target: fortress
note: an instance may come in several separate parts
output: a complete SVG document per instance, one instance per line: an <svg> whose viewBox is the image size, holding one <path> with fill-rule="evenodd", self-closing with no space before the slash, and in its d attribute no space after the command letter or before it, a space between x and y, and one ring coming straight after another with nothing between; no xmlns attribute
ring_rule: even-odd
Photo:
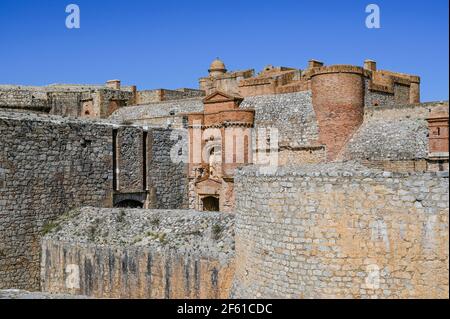
<svg viewBox="0 0 450 319"><path fill-rule="evenodd" d="M136 86L123 86L119 80L108 81L105 85L70 85L56 84L43 87L0 85L0 289L17 289L106 298L448 298L449 143L448 130L448 101L420 103L420 77L378 69L376 61L366 60L362 66L327 65L312 59L305 69L267 66L257 75L254 70L228 71L224 63L217 58L211 63L208 75L199 79L199 89L176 89L137 90Z"/></svg>

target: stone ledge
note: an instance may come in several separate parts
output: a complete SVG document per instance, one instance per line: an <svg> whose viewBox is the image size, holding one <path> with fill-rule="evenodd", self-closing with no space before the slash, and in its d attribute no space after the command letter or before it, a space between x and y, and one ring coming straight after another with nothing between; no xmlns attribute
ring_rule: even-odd
<svg viewBox="0 0 450 319"><path fill-rule="evenodd" d="M436 177L443 178L448 178L448 174L446 175L441 172L390 172L366 167L358 162L349 161L347 162L339 162L316 164L307 164L300 166L289 165L278 168L274 174L265 174L261 172L262 165L256 165L243 167L236 170L236 179L251 177L271 178L286 177L308 177L317 178L322 177L345 178L349 179L362 178L406 178L410 176L426 176L430 178Z"/></svg>

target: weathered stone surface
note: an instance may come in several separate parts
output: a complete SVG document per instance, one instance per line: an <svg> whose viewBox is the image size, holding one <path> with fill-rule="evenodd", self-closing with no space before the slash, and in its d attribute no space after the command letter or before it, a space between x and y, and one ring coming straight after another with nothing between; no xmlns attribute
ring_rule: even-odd
<svg viewBox="0 0 450 319"><path fill-rule="evenodd" d="M148 168L148 176L150 185L155 191L155 201L151 208L166 209L180 209L188 207L188 168L186 163L176 158L187 157L188 150L186 132L182 130L176 130L159 128L155 128L149 131L149 145L151 145Z"/></svg>
<svg viewBox="0 0 450 319"><path fill-rule="evenodd" d="M124 122L133 122L142 119L164 118L161 124L167 125L167 118L171 118L173 115L177 115L181 113L198 112L203 110L202 98L192 98L190 99L172 101L158 102L145 105L132 106L120 109L110 116L111 121Z"/></svg>
<svg viewBox="0 0 450 319"><path fill-rule="evenodd" d="M6 290L0 290L0 299L28 299L26 300L35 299L90 299L86 296L82 296L78 295L77 296L71 295L58 294L54 294L39 292L31 292L23 290L11 289Z"/></svg>
<svg viewBox="0 0 450 319"><path fill-rule="evenodd" d="M255 128L275 128L279 130L279 138L280 146L288 145L292 147L315 145L318 139L318 128L316 116L312 104L312 96L310 91L275 95L269 95L250 97L245 98L240 107L244 109L255 109Z"/></svg>
<svg viewBox="0 0 450 319"><path fill-rule="evenodd" d="M0 288L38 289L40 280L39 273L40 247L39 241L42 232L53 219L65 211L82 205L107 206L112 205L112 126L91 121L72 120L49 116L28 115L21 113L0 112L0 175L0 260Z"/></svg>
<svg viewBox="0 0 450 319"><path fill-rule="evenodd" d="M236 273L233 292L233 297L292 298L448 298L449 241L448 232L449 205L448 196L448 174L436 173L396 173L370 170L353 162L343 164L339 163L280 168L274 176L262 175L256 167L248 167L239 171L236 178L237 209L236 216Z"/></svg>
<svg viewBox="0 0 450 319"><path fill-rule="evenodd" d="M72 119L55 116L8 112L0 112L0 276L0 288L39 289L39 258L40 252L39 241L43 230L62 212L86 205L105 207L112 207L113 200L113 131L117 129L119 134L117 149L118 163L118 184L121 193L145 191L143 185L143 129L136 127L116 126L101 120ZM187 206L187 175L185 163L172 163L170 152L177 139L171 140L172 130L158 130L148 132L147 150L148 154L147 176L149 192L155 194L150 205L157 208L177 209Z"/></svg>
<svg viewBox="0 0 450 319"><path fill-rule="evenodd" d="M234 271L234 217L218 213L204 213L191 211L108 209L84 208L71 212L64 216L55 224L55 228L44 237L42 245L42 289L48 292L59 293L82 294L95 297L132 298L228 298ZM76 286L67 284L67 268L80 270L76 275Z"/></svg>
<svg viewBox="0 0 450 319"><path fill-rule="evenodd" d="M133 127L123 127L118 130L118 148L117 157L119 171L118 178L118 190L123 192L138 191L144 191L143 178L143 132L141 128Z"/></svg>

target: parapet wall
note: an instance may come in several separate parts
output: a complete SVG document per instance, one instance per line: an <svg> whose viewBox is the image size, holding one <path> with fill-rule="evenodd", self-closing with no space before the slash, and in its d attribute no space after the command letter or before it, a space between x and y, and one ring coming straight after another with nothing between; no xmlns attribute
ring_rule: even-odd
<svg viewBox="0 0 450 319"><path fill-rule="evenodd" d="M205 96L205 92L203 90L199 90L183 88L184 89L172 90L162 89L138 91L136 98L136 105L142 105L159 102L180 100L194 98L200 98Z"/></svg>
<svg viewBox="0 0 450 319"><path fill-rule="evenodd" d="M117 109L134 103L134 92L127 88L122 90L112 89L102 86L62 85L54 85L52 86L39 87L19 86L0 86L0 109L12 109L48 113L53 115L57 115L71 117L88 117L103 118L107 117Z"/></svg>
<svg viewBox="0 0 450 319"><path fill-rule="evenodd" d="M86 208L70 213L61 218L53 230L45 236L42 245L42 288L44 292L71 294L80 294L93 297L106 298L144 298L163 299L228 298L234 273L234 220L233 216L216 213L204 213L188 211L103 209Z"/></svg>
<svg viewBox="0 0 450 319"><path fill-rule="evenodd" d="M232 296L242 298L449 298L449 204L448 173L391 173L367 169L355 163L340 163L280 168L275 176L260 175L257 167L246 167L236 175L236 274Z"/></svg>
<svg viewBox="0 0 450 319"><path fill-rule="evenodd" d="M50 112L51 107L48 101L48 97L46 92L39 91L33 92L32 91L18 88L8 87L0 87L0 108L11 109L26 109L34 111L43 112Z"/></svg>

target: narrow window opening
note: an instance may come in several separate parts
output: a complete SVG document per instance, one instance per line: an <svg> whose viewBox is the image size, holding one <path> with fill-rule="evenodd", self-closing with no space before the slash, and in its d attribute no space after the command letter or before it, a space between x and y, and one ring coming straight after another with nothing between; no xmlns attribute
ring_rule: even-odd
<svg viewBox="0 0 450 319"><path fill-rule="evenodd" d="M142 149L143 155L143 190L146 191L147 189L147 157L148 159L147 150L148 132L144 131L143 134L143 151Z"/></svg>
<svg viewBox="0 0 450 319"><path fill-rule="evenodd" d="M117 160L117 139L118 131L117 129L113 129L113 137L112 144L113 158L112 162L113 166L113 190L116 191L118 190L118 176L117 167L118 169Z"/></svg>

